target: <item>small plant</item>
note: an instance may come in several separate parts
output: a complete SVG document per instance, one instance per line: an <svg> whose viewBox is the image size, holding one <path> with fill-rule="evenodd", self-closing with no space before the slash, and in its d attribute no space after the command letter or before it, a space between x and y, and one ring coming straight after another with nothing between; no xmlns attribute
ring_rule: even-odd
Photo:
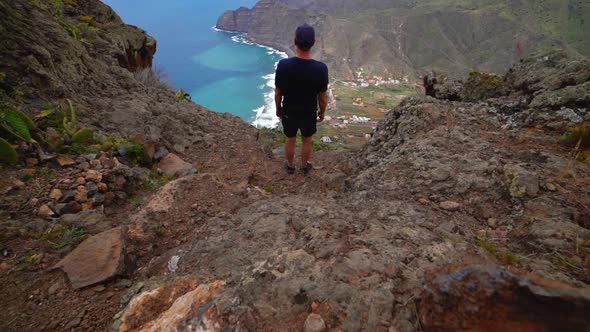
<svg viewBox="0 0 590 332"><path fill-rule="evenodd" d="M131 139L127 144L122 145L128 158L136 165L148 165L150 162L150 158L147 152L141 143L136 140Z"/></svg>
<svg viewBox="0 0 590 332"><path fill-rule="evenodd" d="M156 171L152 171L148 180L146 180L143 184L144 188L149 191L154 192L158 191L158 190L169 182L175 180L174 176L161 175Z"/></svg>
<svg viewBox="0 0 590 332"><path fill-rule="evenodd" d="M28 174L23 174L20 176L20 180L23 182L27 182L31 180L33 177L33 175L26 173Z"/></svg>
<svg viewBox="0 0 590 332"><path fill-rule="evenodd" d="M36 168L35 171L35 177L39 177L43 178L47 180L51 180L55 178L55 174L54 170L48 167L43 167L39 168Z"/></svg>
<svg viewBox="0 0 590 332"><path fill-rule="evenodd" d="M265 185L264 190L265 192L270 193L272 194L273 192L273 187L272 183L267 183L269 184Z"/></svg>
<svg viewBox="0 0 590 332"><path fill-rule="evenodd" d="M97 153L101 151L101 150L100 146L94 145L90 145L90 146L78 143L73 143L69 145L64 145L60 146L57 150L58 153L65 154L79 155L86 154Z"/></svg>
<svg viewBox="0 0 590 332"><path fill-rule="evenodd" d="M105 151L114 150L118 149L119 147L128 142L128 140L123 138L119 138L115 136L111 135L108 136L100 141L101 147L101 149Z"/></svg>
<svg viewBox="0 0 590 332"><path fill-rule="evenodd" d="M135 197L131 199L130 202L134 209L138 209L142 206L143 202L141 198L137 197Z"/></svg>
<svg viewBox="0 0 590 332"><path fill-rule="evenodd" d="M70 99L67 100L69 107L70 113L70 117L69 121L65 116L62 123L64 131L67 133L74 143L84 144L85 143L92 143L94 140L94 130L87 128L78 128L77 123L76 112Z"/></svg>
<svg viewBox="0 0 590 332"><path fill-rule="evenodd" d="M53 229L47 233L42 235L40 239L48 242L52 248L56 249L60 249L66 247L72 248L77 245L88 237L88 235L85 229L80 227L70 227L60 226Z"/></svg>
<svg viewBox="0 0 590 332"><path fill-rule="evenodd" d="M571 145L575 145L579 144L580 148L586 148L590 147L590 123L583 123L569 128L564 135L563 138L564 143Z"/></svg>
<svg viewBox="0 0 590 332"><path fill-rule="evenodd" d="M478 235L478 246L497 258L501 261L507 264L514 264L519 262L519 257L509 251L505 250L500 250L496 243L489 241L489 233L485 232Z"/></svg>
<svg viewBox="0 0 590 332"><path fill-rule="evenodd" d="M27 270L34 266L35 266L41 263L42 257L42 256L37 254L27 253L20 261L16 268L16 270L21 271Z"/></svg>
<svg viewBox="0 0 590 332"><path fill-rule="evenodd" d="M6 140L2 138L0 138L0 163L12 164L16 164L18 161L18 155L14 147Z"/></svg>
<svg viewBox="0 0 590 332"><path fill-rule="evenodd" d="M17 108L7 108L8 104L3 104L4 109L0 109L0 133L11 138L16 141L25 141L30 142L32 141L31 130L37 129L35 123L25 114ZM7 139L0 137L0 161L9 164L15 164L18 160L18 155L14 147Z"/></svg>
<svg viewBox="0 0 590 332"><path fill-rule="evenodd" d="M581 268L579 263L578 262L578 261L573 258L557 255L555 258L558 263L564 266L572 268L579 269Z"/></svg>
<svg viewBox="0 0 590 332"><path fill-rule="evenodd" d="M78 20L83 23L87 24L91 26L95 24L95 21L93 17L84 15L80 15L82 16L78 16Z"/></svg>
<svg viewBox="0 0 590 332"><path fill-rule="evenodd" d="M176 96L179 101L184 101L184 100L188 101L192 101L192 98L190 94L183 89L180 89L180 90L176 92Z"/></svg>

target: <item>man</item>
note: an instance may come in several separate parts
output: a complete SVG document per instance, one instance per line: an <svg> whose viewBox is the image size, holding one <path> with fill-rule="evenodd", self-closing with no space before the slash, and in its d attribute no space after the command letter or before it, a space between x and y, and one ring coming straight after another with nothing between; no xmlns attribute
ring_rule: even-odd
<svg viewBox="0 0 590 332"><path fill-rule="evenodd" d="M288 59L284 59L279 62L276 72L275 82L276 86L275 97L277 116L281 119L284 133L286 137L285 148L286 161L285 166L288 174L294 174L295 170L294 161L295 148L297 132L300 131L302 136L301 171L306 175L314 168L309 161L312 149L312 137L316 132L316 122L323 122L328 100L327 94L328 82L328 69L325 64L311 58L311 49L315 43L315 32L312 26L305 24L298 27L295 34L296 56ZM320 110L318 115L318 102Z"/></svg>

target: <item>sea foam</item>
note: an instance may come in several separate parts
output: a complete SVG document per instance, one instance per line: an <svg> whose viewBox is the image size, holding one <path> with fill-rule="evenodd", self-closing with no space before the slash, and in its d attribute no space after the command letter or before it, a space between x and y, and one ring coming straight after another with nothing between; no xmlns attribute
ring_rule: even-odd
<svg viewBox="0 0 590 332"><path fill-rule="evenodd" d="M264 105L254 109L253 112L255 113L252 122L253 125L259 128L265 127L266 128L274 128L278 126L281 120L276 115L276 108L274 99L275 77L274 70L273 72L261 77L266 81L266 84L258 87L262 92L264 96ZM277 55L283 59L288 57L287 53L275 49L267 46L251 42L244 33L223 30L216 27L211 28L219 32L236 34L230 38L235 42L260 47L266 49L268 55ZM275 71L278 64L278 60L274 65Z"/></svg>

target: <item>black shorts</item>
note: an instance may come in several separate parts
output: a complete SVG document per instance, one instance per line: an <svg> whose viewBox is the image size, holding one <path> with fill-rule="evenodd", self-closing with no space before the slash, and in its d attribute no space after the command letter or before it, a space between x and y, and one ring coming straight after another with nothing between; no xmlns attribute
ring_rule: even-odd
<svg viewBox="0 0 590 332"><path fill-rule="evenodd" d="M311 137L316 133L317 129L317 111L297 112L290 112L286 111L282 118L283 131L286 137L292 138L297 136L297 133L300 129L302 137Z"/></svg>

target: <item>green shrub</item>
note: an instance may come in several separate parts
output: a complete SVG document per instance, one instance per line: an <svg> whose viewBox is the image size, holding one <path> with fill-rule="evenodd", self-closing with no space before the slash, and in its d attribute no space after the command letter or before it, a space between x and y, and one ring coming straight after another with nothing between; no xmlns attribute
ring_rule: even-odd
<svg viewBox="0 0 590 332"><path fill-rule="evenodd" d="M182 89L178 91L177 90L176 95L177 99L180 101L186 100L187 101L191 101L192 99L191 95L183 89Z"/></svg>
<svg viewBox="0 0 590 332"><path fill-rule="evenodd" d="M71 138L74 143L85 144L93 143L94 141L94 130L87 128L83 128L79 130L78 130Z"/></svg>
<svg viewBox="0 0 590 332"><path fill-rule="evenodd" d="M94 18L89 16L81 15L82 16L78 16L78 20L81 22L85 23L91 26L95 24L95 22Z"/></svg>
<svg viewBox="0 0 590 332"><path fill-rule="evenodd" d="M137 165L141 165L145 166L150 164L150 159L148 154L143 145L136 141L131 140L128 144L124 145L124 148L127 155L132 162Z"/></svg>
<svg viewBox="0 0 590 332"><path fill-rule="evenodd" d="M105 139L100 140L101 148L104 151L116 150L117 149L124 144L128 142L128 140L123 138L119 138L112 135L110 135Z"/></svg>
<svg viewBox="0 0 590 332"><path fill-rule="evenodd" d="M73 143L69 145L64 145L60 146L57 150L58 153L65 154L80 155L84 154L97 153L101 151L101 150L100 146L94 145L86 145L78 143Z"/></svg>
<svg viewBox="0 0 590 332"><path fill-rule="evenodd" d="M20 175L20 180L24 182L26 182L30 181L33 177L33 175L27 173Z"/></svg>
<svg viewBox="0 0 590 332"><path fill-rule="evenodd" d="M270 193L272 194L274 189L272 183L268 183L268 184L264 186L264 190L265 192Z"/></svg>
<svg viewBox="0 0 590 332"><path fill-rule="evenodd" d="M40 239L46 241L55 249L60 249L68 246L72 248L77 245L88 237L87 233L85 229L80 227L70 227L60 226L53 229L47 233L42 235Z"/></svg>
<svg viewBox="0 0 590 332"><path fill-rule="evenodd" d="M158 191L158 190L169 182L174 180L177 179L173 176L162 175L160 174L156 171L152 171L148 180L146 180L143 184L144 188L149 191L154 192Z"/></svg>
<svg viewBox="0 0 590 332"><path fill-rule="evenodd" d="M0 127L2 127L3 131L9 134L17 140L28 141L31 139L30 129L35 128L34 124L25 114L18 110L14 109L9 110L5 109L0 112Z"/></svg>
<svg viewBox="0 0 590 332"><path fill-rule="evenodd" d="M28 270L28 269L41 263L41 255L35 255L31 253L27 253L24 257L20 259L19 263L16 268L17 271L21 271Z"/></svg>
<svg viewBox="0 0 590 332"><path fill-rule="evenodd" d="M2 138L0 138L0 161L1 163L12 164L16 164L18 161L18 155L15 149L9 142Z"/></svg>
<svg viewBox="0 0 590 332"><path fill-rule="evenodd" d="M474 71L469 74L469 77L464 86L463 99L469 102L475 102L490 98L499 96L503 94L506 88L503 78L497 75Z"/></svg>

